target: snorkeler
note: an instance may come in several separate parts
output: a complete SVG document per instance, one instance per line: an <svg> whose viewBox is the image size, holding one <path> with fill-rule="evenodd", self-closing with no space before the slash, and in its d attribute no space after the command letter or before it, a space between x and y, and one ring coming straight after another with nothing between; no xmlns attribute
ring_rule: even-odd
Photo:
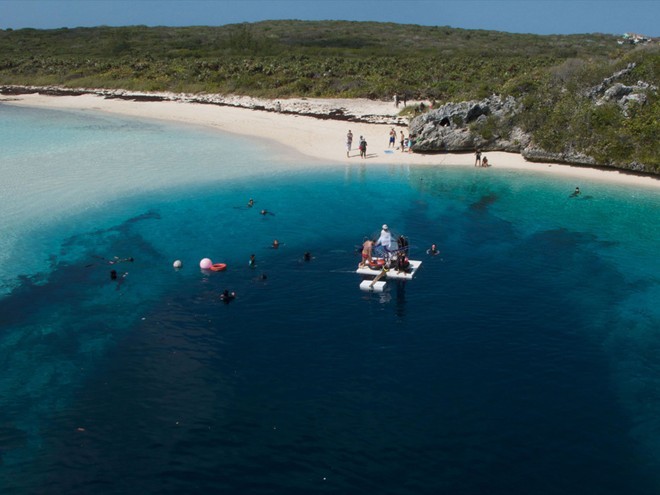
<svg viewBox="0 0 660 495"><path fill-rule="evenodd" d="M432 244L432 246L427 250L427 254L434 256L439 254L440 253L438 249L437 248L436 244Z"/></svg>
<svg viewBox="0 0 660 495"><path fill-rule="evenodd" d="M235 292L231 292L227 289L226 288L220 296L220 299L226 304L227 304L233 300L236 296Z"/></svg>
<svg viewBox="0 0 660 495"><path fill-rule="evenodd" d="M128 272L124 272L119 278L116 270L111 270L110 275L111 280L116 281L117 281L116 290L119 290L121 285L128 274Z"/></svg>
<svg viewBox="0 0 660 495"><path fill-rule="evenodd" d="M108 264L114 264L124 262L132 262L134 261L134 257L120 258L116 256L113 259L108 261Z"/></svg>

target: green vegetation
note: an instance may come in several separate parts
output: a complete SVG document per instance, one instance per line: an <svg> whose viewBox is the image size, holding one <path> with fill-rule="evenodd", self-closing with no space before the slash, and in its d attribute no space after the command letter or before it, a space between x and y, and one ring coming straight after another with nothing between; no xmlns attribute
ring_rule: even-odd
<svg viewBox="0 0 660 495"><path fill-rule="evenodd" d="M660 101L656 90L647 92L647 101L643 104L630 103L626 112L613 101L596 106L585 90L595 87L607 77L624 68L631 62L636 63L635 70L617 82L629 85L642 81L658 84L660 71L660 51L657 46L634 51L615 59L573 60L539 74L534 88L523 92L517 92L525 104L525 112L521 115L519 125L534 136L535 141L545 150L556 152L575 150L593 157L599 164L620 165L634 162L647 165L645 171L660 173L660 142L657 138L660 133Z"/></svg>
<svg viewBox="0 0 660 495"><path fill-rule="evenodd" d="M51 85L197 93L233 93L273 98L293 96L324 97L361 97L390 100L395 92L439 102L479 99L494 93L515 96L523 101L525 110L516 124L534 135L535 141L551 152L572 148L595 157L601 163L642 163L660 172L660 153L658 149L659 102L656 93L649 92L647 103L631 107L627 115L615 104L596 107L585 92L634 60L638 66L623 84L634 84L640 79L656 85L660 79L660 53L657 46L617 45L615 36L597 34L562 36L540 36L440 27L335 21L270 21L217 27L149 28L142 26L36 30L0 30L0 84ZM503 134L492 119L477 132Z"/></svg>

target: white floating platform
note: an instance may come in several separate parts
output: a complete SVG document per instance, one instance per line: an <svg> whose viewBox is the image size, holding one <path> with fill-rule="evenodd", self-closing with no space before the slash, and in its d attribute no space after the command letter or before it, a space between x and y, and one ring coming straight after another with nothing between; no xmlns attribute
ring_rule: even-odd
<svg viewBox="0 0 660 495"><path fill-rule="evenodd" d="M412 280L417 270L421 267L422 261L416 260L409 260L410 266L408 272L400 272L393 268L389 269L381 280L386 279L399 279ZM363 275L375 277L381 273L382 269L380 268L373 269L369 267L358 267L356 273ZM369 280L365 282L371 283Z"/></svg>
<svg viewBox="0 0 660 495"><path fill-rule="evenodd" d="M364 291L377 292L383 292L386 282L384 281L378 281L374 282L371 280L365 280L360 283L360 289Z"/></svg>

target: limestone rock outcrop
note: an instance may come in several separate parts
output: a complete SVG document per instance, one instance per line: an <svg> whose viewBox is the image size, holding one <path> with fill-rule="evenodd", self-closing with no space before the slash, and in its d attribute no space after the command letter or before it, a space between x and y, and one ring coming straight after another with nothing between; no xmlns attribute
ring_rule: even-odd
<svg viewBox="0 0 660 495"><path fill-rule="evenodd" d="M409 129L415 140L413 152L470 151L477 149L518 152L529 144L531 138L520 129L502 124L509 121L521 110L521 106L513 97L503 98L497 95L482 100L454 103L449 103L413 119L410 124ZM478 128L481 132L473 132ZM508 130L504 134L503 129Z"/></svg>
<svg viewBox="0 0 660 495"><path fill-rule="evenodd" d="M503 151L521 153L524 158L530 161L559 163L588 166L604 166L643 172L653 172L653 168L643 164L632 161L628 163L598 163L595 158L573 147L571 143L566 143L565 148L558 152L545 150L535 142L531 134L516 126L516 117L524 110L522 104L513 97L502 98L501 96L494 95L486 99L446 104L414 118L408 126L413 139L412 151L423 153L452 152L473 152L477 149L484 151ZM622 84L621 79L629 77L636 66L631 64L624 69L605 79L599 84L590 88L582 93L583 97L591 100L593 105L617 104L624 116L628 116L631 104L645 105L650 95L657 95L658 87L642 80L632 85Z"/></svg>
<svg viewBox="0 0 660 495"><path fill-rule="evenodd" d="M637 65L630 63L627 67L606 78L599 84L588 89L585 94L590 99L597 105L603 105L609 103L616 103L627 116L628 108L631 102L642 105L646 103L647 99L647 93L652 92L656 94L658 90L657 86L644 81L637 81L637 83L632 85L626 85L617 81L631 74Z"/></svg>

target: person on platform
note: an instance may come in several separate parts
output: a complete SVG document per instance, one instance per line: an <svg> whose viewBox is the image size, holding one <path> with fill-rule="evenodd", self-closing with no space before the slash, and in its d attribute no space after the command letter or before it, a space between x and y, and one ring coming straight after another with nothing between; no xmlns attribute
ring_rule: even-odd
<svg viewBox="0 0 660 495"><path fill-rule="evenodd" d="M387 224L383 224L380 235L375 245L381 247L385 254L387 254L396 249L396 243L394 242L388 226Z"/></svg>
<svg viewBox="0 0 660 495"><path fill-rule="evenodd" d="M363 243L363 247L361 255L362 256L362 260L359 266L362 267L373 264L372 253L374 244L374 240L368 239Z"/></svg>

